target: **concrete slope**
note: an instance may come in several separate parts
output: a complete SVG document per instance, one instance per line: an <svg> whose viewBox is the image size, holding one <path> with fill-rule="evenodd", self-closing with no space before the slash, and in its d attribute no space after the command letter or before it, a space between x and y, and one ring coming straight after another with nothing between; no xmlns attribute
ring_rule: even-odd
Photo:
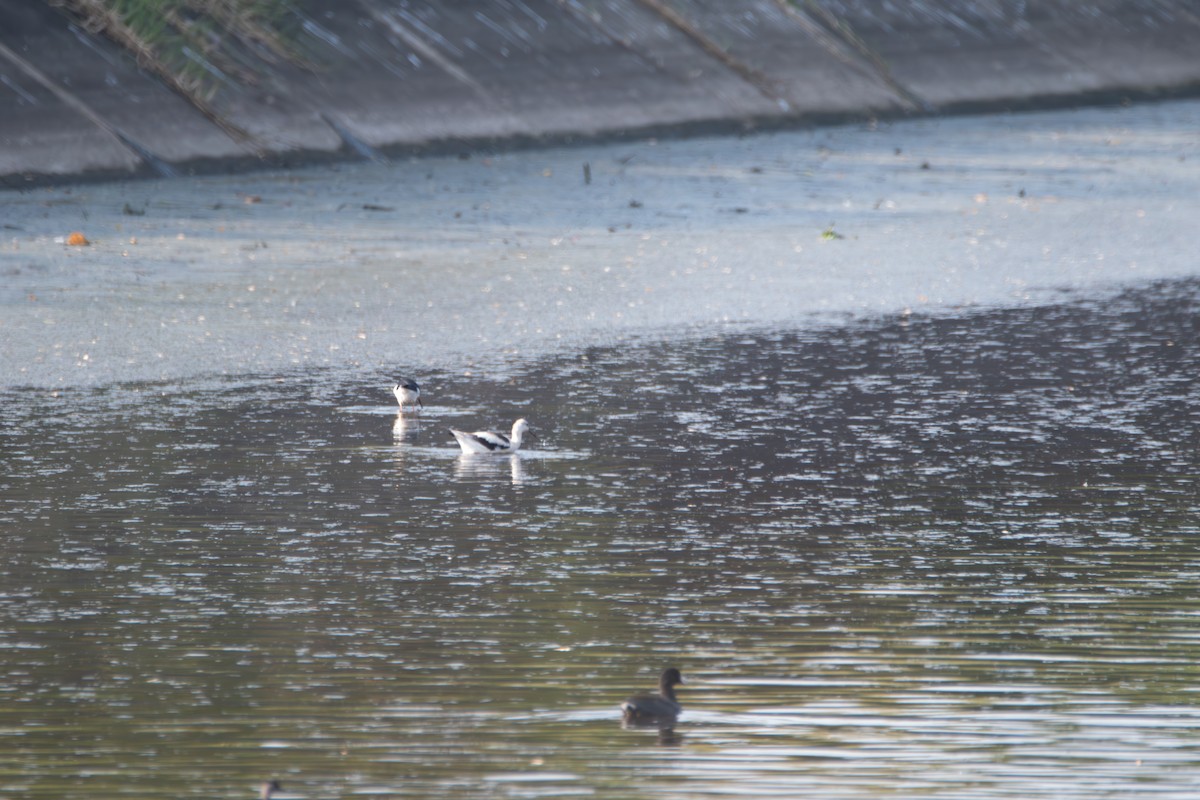
<svg viewBox="0 0 1200 800"><path fill-rule="evenodd" d="M165 164L249 156L252 150L236 142L182 98L142 71L127 53L105 39L88 34L42 2L0 1L0 174L69 175L93 172L117 174L170 169Z"/></svg>
<svg viewBox="0 0 1200 800"><path fill-rule="evenodd" d="M239 80L212 69L213 96L203 112L169 89L108 40L75 27L61 12L33 0L0 0L0 181L10 185L65 178L163 174L327 158L385 158L388 153L534 140L595 137L700 126L742 127L1090 101L1126 95L1182 94L1200 88L1200 15L1189 0L1045 0L951 0L882 4L865 0L506 0L309 0L295 5L300 63L286 63L237 41L229 44L245 74Z"/></svg>

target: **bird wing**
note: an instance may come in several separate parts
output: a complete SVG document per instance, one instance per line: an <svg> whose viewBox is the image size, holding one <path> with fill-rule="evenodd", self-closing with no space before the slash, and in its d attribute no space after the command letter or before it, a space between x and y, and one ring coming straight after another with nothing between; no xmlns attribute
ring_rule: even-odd
<svg viewBox="0 0 1200 800"><path fill-rule="evenodd" d="M489 431L478 431L467 435L491 451L510 449L511 445L509 438L501 434Z"/></svg>
<svg viewBox="0 0 1200 800"><path fill-rule="evenodd" d="M502 452L511 448L509 440L503 435L488 431L479 431L470 433L451 428L451 432L466 451L482 453L487 452Z"/></svg>

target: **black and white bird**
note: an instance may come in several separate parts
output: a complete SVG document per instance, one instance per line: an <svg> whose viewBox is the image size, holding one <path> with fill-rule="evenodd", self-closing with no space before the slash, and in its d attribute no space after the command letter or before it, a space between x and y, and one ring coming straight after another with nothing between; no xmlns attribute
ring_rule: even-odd
<svg viewBox="0 0 1200 800"><path fill-rule="evenodd" d="M402 413L406 404L410 406L423 407L420 398L421 391L420 387L414 379L410 377L401 377L398 383L392 388Z"/></svg>
<svg viewBox="0 0 1200 800"><path fill-rule="evenodd" d="M260 800L271 800L276 793L282 791L282 784L277 780L271 780L261 784L260 795Z"/></svg>
<svg viewBox="0 0 1200 800"><path fill-rule="evenodd" d="M466 432L452 428L450 430L458 442L463 452L468 454L491 453L514 453L521 447L525 434L530 427L524 418L515 421L512 427L511 436L506 437L502 434L490 431Z"/></svg>
<svg viewBox="0 0 1200 800"><path fill-rule="evenodd" d="M658 693L644 693L631 696L621 704L624 723L637 725L672 724L682 711L682 706L676 699L674 687L684 683L679 669L673 667L665 670L660 677Z"/></svg>

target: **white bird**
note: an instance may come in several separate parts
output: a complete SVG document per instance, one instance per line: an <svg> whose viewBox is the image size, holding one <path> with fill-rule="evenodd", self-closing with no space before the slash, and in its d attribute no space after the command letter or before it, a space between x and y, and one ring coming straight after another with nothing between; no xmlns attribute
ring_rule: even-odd
<svg viewBox="0 0 1200 800"><path fill-rule="evenodd" d="M470 433L451 428L450 430L458 442L463 452L468 454L485 453L514 453L522 446L524 436L529 427L528 422L524 418L516 420L512 427L511 438L491 431L478 431Z"/></svg>
<svg viewBox="0 0 1200 800"><path fill-rule="evenodd" d="M393 392L399 404L402 413L406 404L418 406L423 408L420 398L421 391L419 386L413 378L407 377L401 377L399 381L393 388Z"/></svg>

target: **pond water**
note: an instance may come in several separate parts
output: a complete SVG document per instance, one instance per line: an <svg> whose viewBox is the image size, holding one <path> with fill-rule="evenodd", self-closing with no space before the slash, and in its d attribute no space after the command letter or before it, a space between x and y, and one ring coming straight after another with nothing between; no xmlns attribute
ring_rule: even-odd
<svg viewBox="0 0 1200 800"><path fill-rule="evenodd" d="M1200 283L1185 280L1045 305L662 340L556 355L505 375L423 374L425 411L397 420L388 385L343 371L4 395L0 586L0 797L253 797L261 780L278 777L290 797L698 798L719 796L857 798L1195 797L1200 788L1200 512L1196 431L1200 421ZM618 703L672 664L684 671L683 716L673 732L621 728ZM522 456L460 458L447 426L508 426L519 415L531 420L536 438Z"/></svg>

